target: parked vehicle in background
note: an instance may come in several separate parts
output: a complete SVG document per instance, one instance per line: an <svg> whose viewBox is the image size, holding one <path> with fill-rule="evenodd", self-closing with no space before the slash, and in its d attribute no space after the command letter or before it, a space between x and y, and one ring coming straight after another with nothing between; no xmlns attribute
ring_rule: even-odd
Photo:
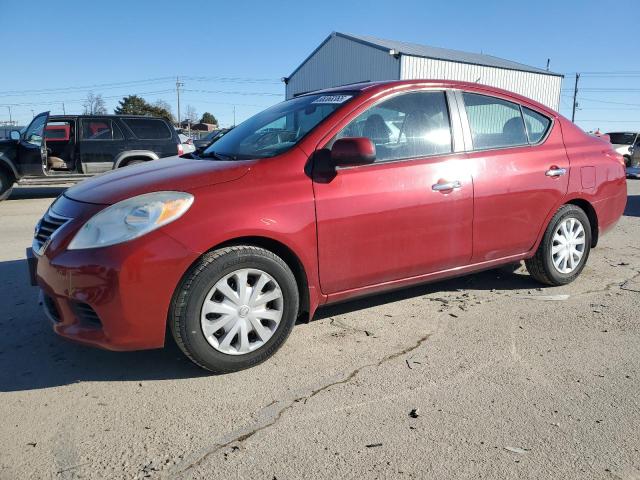
<svg viewBox="0 0 640 480"><path fill-rule="evenodd" d="M633 150L640 146L640 132L610 132L608 134L615 151L624 156L627 163L631 158Z"/></svg>
<svg viewBox="0 0 640 480"><path fill-rule="evenodd" d="M153 117L102 115L51 116L46 112L37 115L23 132L12 130L10 139L0 141L0 199L5 198L13 184L47 184L78 181L95 174L121 167L182 153L177 135L174 129L165 119Z"/></svg>
<svg viewBox="0 0 640 480"><path fill-rule="evenodd" d="M636 145L632 148L631 152L627 161L626 173L628 178L640 178L640 144L636 143Z"/></svg>
<svg viewBox="0 0 640 480"><path fill-rule="evenodd" d="M209 133L201 138L194 141L194 145L197 151L202 151L208 147L213 143L224 136L231 129L227 128L222 128L224 129L215 130Z"/></svg>
<svg viewBox="0 0 640 480"><path fill-rule="evenodd" d="M576 280L601 235L612 228L623 213L627 199L624 160L608 144L589 135L551 109L519 95L475 83L415 80L359 84L301 95L260 112L218 140L199 157L166 159L90 179L67 190L48 210L36 228L30 261L32 281L41 287L44 310L58 335L83 343L117 351L163 347L168 326L180 348L195 364L223 374L256 365L273 355L284 342L299 317L312 317L318 306L391 289L456 276L524 260L531 276L545 285L563 285Z"/></svg>
<svg viewBox="0 0 640 480"><path fill-rule="evenodd" d="M178 136L180 143L182 147L183 154L193 153L196 149L194 145L194 141L189 137L183 133L179 133Z"/></svg>

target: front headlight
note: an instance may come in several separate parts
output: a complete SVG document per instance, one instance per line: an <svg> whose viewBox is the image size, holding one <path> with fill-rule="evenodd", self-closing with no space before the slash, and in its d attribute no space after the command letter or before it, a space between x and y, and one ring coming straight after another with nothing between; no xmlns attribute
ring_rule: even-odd
<svg viewBox="0 0 640 480"><path fill-rule="evenodd" d="M193 195L182 192L165 191L145 194L127 199L110 206L99 212L86 222L69 244L68 249L72 250L102 247L122 243L146 234L179 218L187 211L193 202Z"/></svg>

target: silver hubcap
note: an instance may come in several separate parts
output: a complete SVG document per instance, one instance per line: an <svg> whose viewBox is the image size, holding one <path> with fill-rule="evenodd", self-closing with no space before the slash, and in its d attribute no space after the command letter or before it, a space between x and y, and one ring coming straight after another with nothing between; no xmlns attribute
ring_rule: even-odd
<svg viewBox="0 0 640 480"><path fill-rule="evenodd" d="M575 218L568 218L559 225L553 237L551 252L552 262L557 271L561 273L566 274L573 272L578 266L584 254L585 248L585 231L581 222Z"/></svg>
<svg viewBox="0 0 640 480"><path fill-rule="evenodd" d="M283 314L283 294L276 280L266 272L258 269L241 269L228 274L218 281L207 295L201 310L201 329L208 343L217 350L225 354L238 355L249 353L261 347L270 339L277 329Z"/></svg>

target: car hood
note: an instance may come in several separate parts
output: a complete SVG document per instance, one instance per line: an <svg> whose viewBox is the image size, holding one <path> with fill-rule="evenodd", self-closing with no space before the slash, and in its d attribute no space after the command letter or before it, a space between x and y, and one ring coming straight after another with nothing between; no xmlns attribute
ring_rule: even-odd
<svg viewBox="0 0 640 480"><path fill-rule="evenodd" d="M254 162L250 161L225 161L188 159L179 157L169 157L159 160L155 160L132 166L117 169L86 180L70 188L65 192L65 196L73 200L89 203L109 205L134 196L155 191L184 191L189 192L200 187L236 180L248 172Z"/></svg>
<svg viewBox="0 0 640 480"><path fill-rule="evenodd" d="M4 150L4 147L14 147L18 144L17 143L15 140L3 138L1 139L0 140L0 148L1 146Z"/></svg>

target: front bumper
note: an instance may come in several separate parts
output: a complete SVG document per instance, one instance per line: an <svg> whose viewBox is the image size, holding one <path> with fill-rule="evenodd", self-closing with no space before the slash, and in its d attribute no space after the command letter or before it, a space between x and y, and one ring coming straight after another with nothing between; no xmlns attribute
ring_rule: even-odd
<svg viewBox="0 0 640 480"><path fill-rule="evenodd" d="M184 273L198 256L177 241L159 230L138 239L115 246L93 249L68 251L65 247L52 252L46 250L42 256L35 255L29 262L35 265L35 274L33 278L42 291L41 300L46 315L52 323L54 331L61 336L80 343L110 350L135 350L157 348L164 346L167 316L174 291Z"/></svg>

